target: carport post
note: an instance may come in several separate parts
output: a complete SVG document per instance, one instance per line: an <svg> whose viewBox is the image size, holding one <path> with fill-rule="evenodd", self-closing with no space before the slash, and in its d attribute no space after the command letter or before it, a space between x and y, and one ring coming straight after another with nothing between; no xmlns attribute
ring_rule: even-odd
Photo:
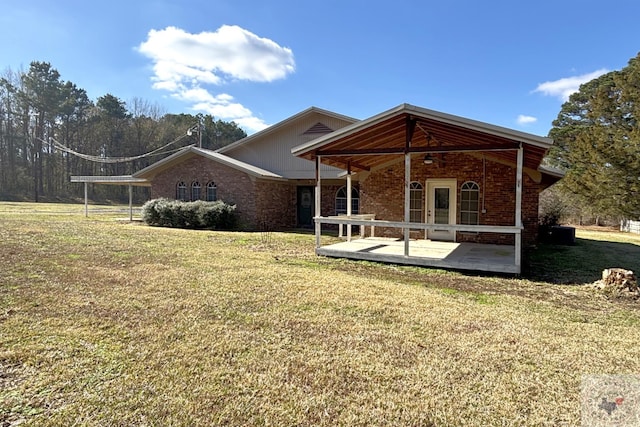
<svg viewBox="0 0 640 427"><path fill-rule="evenodd" d="M88 184L85 180L84 185L84 197L85 213L85 217L88 217Z"/></svg>
<svg viewBox="0 0 640 427"><path fill-rule="evenodd" d="M130 221L134 220L133 219L132 210L132 186L133 185L129 184L129 205Z"/></svg>

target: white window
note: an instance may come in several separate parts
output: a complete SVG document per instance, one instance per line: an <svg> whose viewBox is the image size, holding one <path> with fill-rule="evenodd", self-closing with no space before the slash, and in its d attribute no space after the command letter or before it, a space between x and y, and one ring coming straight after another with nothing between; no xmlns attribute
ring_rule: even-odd
<svg viewBox="0 0 640 427"><path fill-rule="evenodd" d="M410 182L410 222L423 222L423 209L424 205L423 200L423 186L418 182Z"/></svg>
<svg viewBox="0 0 640 427"><path fill-rule="evenodd" d="M477 183L469 181L463 184L461 188L460 217L460 224L475 225L479 224L479 187Z"/></svg>
<svg viewBox="0 0 640 427"><path fill-rule="evenodd" d="M186 201L186 184L182 181L181 181L177 184L176 193L176 198L177 200Z"/></svg>
<svg viewBox="0 0 640 427"><path fill-rule="evenodd" d="M347 191L346 186L342 186L336 193L335 202L335 211L336 215L345 214L347 213ZM356 214L359 213L359 193L356 188L352 188L352 193L351 197L352 201L352 214Z"/></svg>
<svg viewBox="0 0 640 427"><path fill-rule="evenodd" d="M217 188L216 184L212 181L207 184L207 189L206 200L209 201L216 201L217 199Z"/></svg>

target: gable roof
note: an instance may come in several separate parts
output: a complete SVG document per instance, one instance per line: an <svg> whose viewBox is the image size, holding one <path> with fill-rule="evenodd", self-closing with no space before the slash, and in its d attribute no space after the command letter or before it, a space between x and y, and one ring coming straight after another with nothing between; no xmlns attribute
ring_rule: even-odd
<svg viewBox="0 0 640 427"><path fill-rule="evenodd" d="M353 123L358 122L358 119L339 114L331 111L322 109L314 106L312 106L306 109L262 130L221 148L217 149L216 152L221 153L225 153L241 146L253 143L253 141L262 140L266 137L299 120L316 113Z"/></svg>
<svg viewBox="0 0 640 427"><path fill-rule="evenodd" d="M415 128L409 151L414 153L466 151L491 151L492 155L515 164L515 150L521 143L526 145L525 156L525 166L531 169L537 170L544 155L553 143L551 139L448 114L406 104L401 105L293 148L292 154L313 161L317 155L321 155L323 163L345 169L349 163L354 171L370 170L389 161L389 156L403 154L406 146L408 121L414 121Z"/></svg>
<svg viewBox="0 0 640 427"><path fill-rule="evenodd" d="M200 148L193 146L189 146L133 174L133 178L142 178L150 180L159 173L195 156L201 156L232 168L246 173L257 178L287 181L284 177L274 173L235 159L215 151Z"/></svg>

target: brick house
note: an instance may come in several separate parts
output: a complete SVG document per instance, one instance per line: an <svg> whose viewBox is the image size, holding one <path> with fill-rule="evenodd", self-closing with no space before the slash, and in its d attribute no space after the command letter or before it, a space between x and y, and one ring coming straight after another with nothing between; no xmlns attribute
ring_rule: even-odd
<svg viewBox="0 0 640 427"><path fill-rule="evenodd" d="M550 139L406 104L402 105L363 120L358 120L314 107L307 109L263 130L216 151L188 147L130 176L122 177L72 177L72 182L85 182L85 211L87 183L151 186L151 198L163 197L187 200L221 200L235 205L244 229L291 229L297 227L315 227L317 254L449 268L520 273L523 248L535 242L538 231L538 201L540 192L560 179L563 174L540 165L552 143ZM346 231L348 244L355 226L372 242L367 246L324 248L319 245L323 227ZM437 242L437 248L427 248L422 242ZM399 240L405 248L400 251L394 246ZM506 262L499 259L505 253L512 259Z"/></svg>
<svg viewBox="0 0 640 427"><path fill-rule="evenodd" d="M513 246L514 261L500 267L482 264L480 269L520 273L522 248L535 242L538 230L538 201L540 192L561 178L561 173L541 166L542 159L553 143L550 139L409 105L403 104L397 107L340 129L294 148L291 154L315 162L320 185L316 188L316 210L324 211L325 197L322 184L322 166L327 165L345 170L346 194L352 186L358 188L358 214L347 218L317 218L316 223L316 253L391 262L416 263L409 253L411 240L420 239L460 243ZM373 253L386 245L383 241L376 242L376 246L354 250L355 254L345 254L352 250L343 245L345 252L319 247L321 226L329 224L375 225L375 236L402 239L405 243L404 253L397 256ZM434 264L426 254L417 264L451 266L455 268L466 268L464 263L449 260Z"/></svg>
<svg viewBox="0 0 640 427"><path fill-rule="evenodd" d="M314 107L309 108L266 129L215 151L192 147L188 147L134 174L132 178L150 183L152 198L163 197L190 200L221 200L235 205L245 228L255 229L266 223L273 229L287 229L312 226L315 213L316 174L321 178L319 209L323 217L345 214L372 213L377 218L393 221L403 221L405 217L405 187L406 159L409 159L408 219L412 222L443 225L437 229L411 230L409 236L463 242L514 244L515 234L442 229L445 224L499 226L516 225L517 199L516 183L518 150L522 147L522 184L519 207L524 245L532 244L537 238L538 194L561 177L558 173L541 167L541 160L553 142L549 139L404 104L395 108L361 121ZM403 229L378 227L379 235L402 237ZM315 158L321 158L316 172Z"/></svg>
<svg viewBox="0 0 640 427"><path fill-rule="evenodd" d="M312 227L314 212L313 196L315 183L315 169L313 163L290 154L292 148L356 122L357 120L315 107L311 107L268 128L215 151L192 147L188 147L135 173L132 178L150 183L152 198L164 197L191 201L196 200L219 200L235 205L243 228L254 229L265 227L272 229L290 229L298 227ZM323 188L326 199L321 213L326 216L344 212L345 197L340 197L344 192L345 182L339 177L344 173L341 169L325 165L321 170L325 178Z"/></svg>

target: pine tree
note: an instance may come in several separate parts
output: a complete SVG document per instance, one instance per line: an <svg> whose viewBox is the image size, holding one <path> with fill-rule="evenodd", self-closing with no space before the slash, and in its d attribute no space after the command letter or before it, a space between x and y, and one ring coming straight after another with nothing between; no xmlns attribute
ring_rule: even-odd
<svg viewBox="0 0 640 427"><path fill-rule="evenodd" d="M640 129L638 120L640 116L640 54L629 61L628 66L619 71L610 72L581 86L580 90L572 95L562 107L550 133L556 144L546 159L551 165L563 168L568 172L563 181L565 188L577 195L594 215L640 218Z"/></svg>

